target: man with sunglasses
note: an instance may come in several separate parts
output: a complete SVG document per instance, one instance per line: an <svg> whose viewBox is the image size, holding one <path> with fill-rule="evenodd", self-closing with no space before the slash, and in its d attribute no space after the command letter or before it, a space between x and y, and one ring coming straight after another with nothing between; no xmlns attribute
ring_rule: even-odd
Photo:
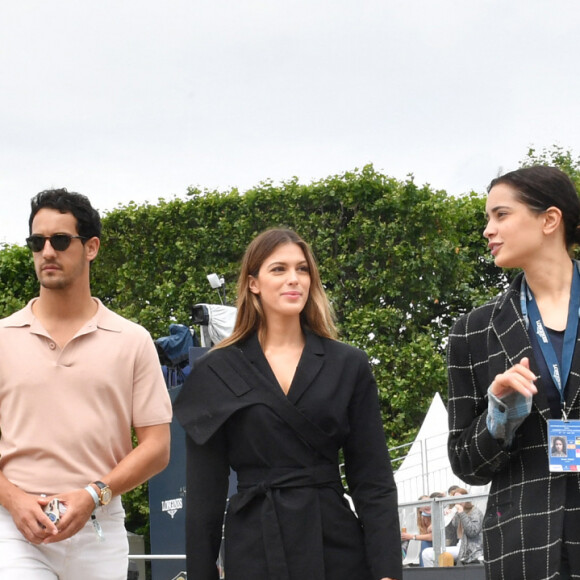
<svg viewBox="0 0 580 580"><path fill-rule="evenodd" d="M120 496L164 469L169 459L171 405L153 342L145 329L111 312L90 293L90 266L100 250L101 221L87 197L62 189L43 191L32 199L28 241L41 291L25 308L0 322L0 577L22 580L127 580L128 545ZM132 427L139 443L132 447ZM50 502L50 514L44 511Z"/></svg>

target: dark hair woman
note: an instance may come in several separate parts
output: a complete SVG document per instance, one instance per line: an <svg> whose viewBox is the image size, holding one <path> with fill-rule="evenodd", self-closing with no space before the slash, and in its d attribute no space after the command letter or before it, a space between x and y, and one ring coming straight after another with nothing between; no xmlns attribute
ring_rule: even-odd
<svg viewBox="0 0 580 580"><path fill-rule="evenodd" d="M455 324L449 336L448 353L449 396L449 455L453 470L466 483L480 485L492 482L483 528L485 564L488 578L563 579L580 572L580 520L577 516L580 505L580 477L577 471L550 471L549 462L551 420L580 420L580 350L577 345L580 292L579 264L571 259L570 249L579 241L580 202L572 181L561 171L553 167L537 166L511 172L491 181L486 204L487 224L483 233L496 266L521 269L506 291L490 302L461 317Z"/></svg>

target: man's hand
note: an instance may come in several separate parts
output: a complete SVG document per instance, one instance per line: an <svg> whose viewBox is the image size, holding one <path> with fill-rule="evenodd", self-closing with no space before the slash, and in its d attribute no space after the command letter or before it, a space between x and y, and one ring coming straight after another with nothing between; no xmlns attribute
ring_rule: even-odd
<svg viewBox="0 0 580 580"><path fill-rule="evenodd" d="M46 537L42 543L48 544L53 543L67 539L73 536L84 527L95 507L94 501L90 494L84 489L79 489L73 491L57 495L60 502L64 507L64 513L61 512L61 516L60 520L57 524L57 534Z"/></svg>
<svg viewBox="0 0 580 580"><path fill-rule="evenodd" d="M58 530L55 525L43 511L44 506L47 505L51 498L33 495L14 488L13 493L10 494L10 499L7 503L7 508L11 515L16 526L25 539L31 543L37 545L58 534Z"/></svg>

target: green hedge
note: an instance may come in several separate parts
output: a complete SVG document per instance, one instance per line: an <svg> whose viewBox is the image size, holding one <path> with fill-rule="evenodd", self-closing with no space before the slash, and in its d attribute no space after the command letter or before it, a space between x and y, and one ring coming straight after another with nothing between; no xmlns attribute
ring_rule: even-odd
<svg viewBox="0 0 580 580"><path fill-rule="evenodd" d="M191 306L200 302L220 302L205 276L213 271L225 277L228 299L233 302L240 259L249 241L258 233L271 226L287 226L299 232L312 246L320 266L322 279L336 311L342 339L366 350L374 363L381 396L385 430L392 446L412 439L436 390L446 394L444 344L451 323L456 317L496 292L503 275L484 258L485 243L482 237L484 196L449 197L445 192L417 186L411 178L401 182L376 172L371 165L303 186L295 180L276 185L268 181L243 194L234 189L228 192L189 190L186 199L159 200L155 205L130 204L105 214L101 252L93 266L93 293L113 310L146 326L154 337L166 335L171 321L190 325ZM6 246L0 253L0 316L4 316L23 306L38 291L28 250L18 246Z"/></svg>

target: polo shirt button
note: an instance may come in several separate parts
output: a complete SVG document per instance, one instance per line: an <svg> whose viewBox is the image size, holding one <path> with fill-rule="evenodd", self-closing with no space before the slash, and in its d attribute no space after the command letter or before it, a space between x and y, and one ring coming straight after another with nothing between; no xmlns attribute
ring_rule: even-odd
<svg viewBox="0 0 580 580"><path fill-rule="evenodd" d="M56 344L54 342L50 342L49 344L49 348L52 350L54 350L56 348Z"/></svg>

